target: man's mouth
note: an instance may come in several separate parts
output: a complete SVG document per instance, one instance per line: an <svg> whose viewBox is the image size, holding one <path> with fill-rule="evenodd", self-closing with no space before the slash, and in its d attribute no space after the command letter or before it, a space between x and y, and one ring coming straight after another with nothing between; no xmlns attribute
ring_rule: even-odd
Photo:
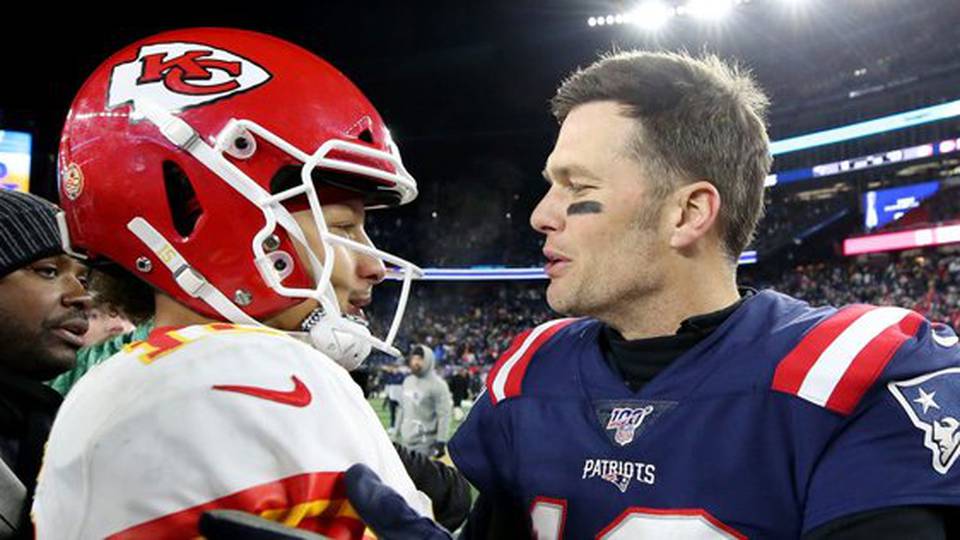
<svg viewBox="0 0 960 540"><path fill-rule="evenodd" d="M552 279L560 276L571 265L571 260L558 252L551 249L544 249L543 253L547 260L544 267L546 274Z"/></svg>
<svg viewBox="0 0 960 540"><path fill-rule="evenodd" d="M52 333L62 340L70 345L78 348L83 345L83 336L89 329L89 322L84 318L74 318L63 322L52 328Z"/></svg>
<svg viewBox="0 0 960 540"><path fill-rule="evenodd" d="M372 299L369 295L362 297L357 297L349 299L345 314L353 318L358 318L366 322L367 318L363 308L367 306L371 303Z"/></svg>

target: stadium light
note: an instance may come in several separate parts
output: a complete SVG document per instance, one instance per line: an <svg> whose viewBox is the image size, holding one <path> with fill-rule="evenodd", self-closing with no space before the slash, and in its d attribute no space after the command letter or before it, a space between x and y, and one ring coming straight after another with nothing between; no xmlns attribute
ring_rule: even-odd
<svg viewBox="0 0 960 540"><path fill-rule="evenodd" d="M663 27L675 14L674 9L661 0L648 0L640 5L630 13L630 20L636 25L648 31L656 31Z"/></svg>
<svg viewBox="0 0 960 540"><path fill-rule="evenodd" d="M685 12L696 18L711 21L718 21L727 15L732 9L734 4L733 0L690 0L685 6Z"/></svg>
<svg viewBox="0 0 960 540"><path fill-rule="evenodd" d="M590 16L586 21L590 27L632 24L644 29L652 31L660 29L675 16L681 17L690 16L706 21L718 21L731 12L737 6L751 3L752 0L690 0L674 7L669 0L642 0L640 4L632 10L622 13ZM808 0L788 0L799 4Z"/></svg>

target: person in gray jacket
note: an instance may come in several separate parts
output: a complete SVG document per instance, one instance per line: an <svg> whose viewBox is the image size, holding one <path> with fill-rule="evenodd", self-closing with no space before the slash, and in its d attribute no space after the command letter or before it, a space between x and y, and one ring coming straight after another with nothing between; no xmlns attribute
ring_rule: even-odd
<svg viewBox="0 0 960 540"><path fill-rule="evenodd" d="M402 445L414 451L433 457L439 457L446 453L446 442L448 438L452 406L452 399L447 383L434 371L434 352L426 345L415 345L412 349L409 360L409 365L412 373L405 378L402 385L402 393L398 415L396 421L396 440Z"/></svg>

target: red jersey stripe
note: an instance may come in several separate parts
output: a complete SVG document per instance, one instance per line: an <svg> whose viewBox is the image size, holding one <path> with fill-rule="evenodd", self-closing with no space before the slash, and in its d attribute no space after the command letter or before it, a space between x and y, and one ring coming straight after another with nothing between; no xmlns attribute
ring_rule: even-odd
<svg viewBox="0 0 960 540"><path fill-rule="evenodd" d="M128 540L146 538L161 540L180 538L194 538L198 536L198 522L201 514L212 509L232 509L245 511L260 515L266 512L275 513L280 510L289 509L299 504L321 501L331 501L324 512L315 523L328 519L336 523L335 529L342 531L345 523L352 523L349 535L338 534L337 540L350 540L362 538L365 527L362 522L349 516L356 515L345 496L345 488L342 481L343 472L317 472L297 475L257 486L139 524L109 536L109 540Z"/></svg>
<svg viewBox="0 0 960 540"><path fill-rule="evenodd" d="M905 342L914 337L924 318L917 313L911 312L898 323L888 328L868 344L856 357L842 377L825 405L829 409L842 414L851 414L864 395L875 382L895 354Z"/></svg>
<svg viewBox="0 0 960 540"><path fill-rule="evenodd" d="M819 323L804 336L796 346L778 365L774 375L772 387L775 390L796 395L808 373L820 356L838 336L863 314L877 308L873 306L857 304L846 307Z"/></svg>
<svg viewBox="0 0 960 540"><path fill-rule="evenodd" d="M507 381L504 388L505 398L513 397L521 394L522 382L526 371L533 357L539 349L557 333L577 319L568 319L553 326L539 335L525 352L518 362L513 366L508 375Z"/></svg>

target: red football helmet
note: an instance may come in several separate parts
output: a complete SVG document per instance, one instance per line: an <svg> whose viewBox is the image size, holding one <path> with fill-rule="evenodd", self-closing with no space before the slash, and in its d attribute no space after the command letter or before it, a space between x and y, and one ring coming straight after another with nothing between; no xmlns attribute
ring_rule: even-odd
<svg viewBox="0 0 960 540"><path fill-rule="evenodd" d="M204 28L165 32L128 46L104 62L82 86L68 114L59 151L60 188L65 246L74 254L113 261L203 315L250 325L311 297L321 302L324 322L336 331L366 335L365 341L384 351L399 354L392 346L406 302L411 281L421 270L408 262L369 246L327 233L320 205L348 197L363 197L368 208L406 204L417 196L416 182L405 169L381 117L362 93L339 71L309 51L272 36L232 29ZM343 321L330 280L334 245L341 245L384 260L403 275L401 299L387 338L377 339ZM305 236L290 214L291 205L310 208L324 244L324 265L312 250L308 261L300 261L293 244L306 244Z"/></svg>

